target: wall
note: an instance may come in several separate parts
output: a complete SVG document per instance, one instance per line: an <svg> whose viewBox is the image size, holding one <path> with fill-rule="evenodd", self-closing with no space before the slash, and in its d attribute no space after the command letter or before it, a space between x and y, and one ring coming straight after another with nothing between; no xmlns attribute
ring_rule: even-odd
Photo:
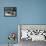
<svg viewBox="0 0 46 46"><path fill-rule="evenodd" d="M17 28L17 24L46 24L46 0L0 0L0 44L7 44L8 42L7 35L8 37L9 32L17 32L18 31ZM17 7L17 16L15 17L4 17L4 7ZM17 40L16 39L16 41L17 41Z"/></svg>

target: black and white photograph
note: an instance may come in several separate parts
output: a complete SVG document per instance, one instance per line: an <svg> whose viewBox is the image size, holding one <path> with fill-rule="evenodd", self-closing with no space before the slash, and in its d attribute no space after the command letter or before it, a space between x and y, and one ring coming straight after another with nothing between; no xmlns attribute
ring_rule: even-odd
<svg viewBox="0 0 46 46"><path fill-rule="evenodd" d="M4 10L4 16L13 16L11 17L16 16L16 7L5 7Z"/></svg>

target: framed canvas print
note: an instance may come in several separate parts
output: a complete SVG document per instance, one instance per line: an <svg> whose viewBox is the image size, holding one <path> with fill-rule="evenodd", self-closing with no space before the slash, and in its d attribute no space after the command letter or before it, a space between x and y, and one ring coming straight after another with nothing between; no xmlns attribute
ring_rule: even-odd
<svg viewBox="0 0 46 46"><path fill-rule="evenodd" d="M10 16L15 17L16 15L16 7L4 7L4 16L7 16L10 17L8 16L12 17Z"/></svg>

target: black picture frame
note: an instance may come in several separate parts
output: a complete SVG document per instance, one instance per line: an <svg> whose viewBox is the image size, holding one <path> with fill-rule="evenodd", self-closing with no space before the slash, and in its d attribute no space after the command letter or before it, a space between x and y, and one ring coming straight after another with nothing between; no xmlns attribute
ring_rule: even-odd
<svg viewBox="0 0 46 46"><path fill-rule="evenodd" d="M7 17L16 17L17 15L17 8L15 7L4 7L4 16Z"/></svg>

